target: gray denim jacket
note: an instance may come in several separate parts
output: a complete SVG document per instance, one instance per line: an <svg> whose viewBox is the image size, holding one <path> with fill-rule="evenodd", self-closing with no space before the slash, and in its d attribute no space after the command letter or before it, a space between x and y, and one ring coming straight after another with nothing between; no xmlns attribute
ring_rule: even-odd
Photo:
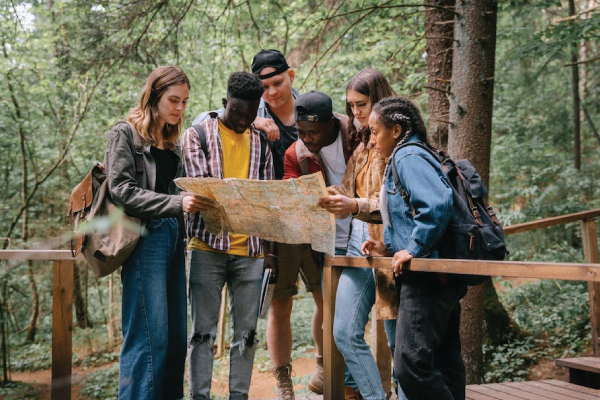
<svg viewBox="0 0 600 400"><path fill-rule="evenodd" d="M108 134L108 139L104 161L110 194L115 205L122 207L127 214L133 216L144 219L157 218L178 217L182 216L182 202L184 195L179 195L180 191L172 181L169 188L170 194L154 193L156 174L156 163L150 152L150 143L137 150L142 152L144 171L140 188L136 182L135 159L136 148L134 144L132 128L125 122L116 123ZM183 177L183 166L180 161L176 177ZM174 151L181 161L181 149L179 144Z"/></svg>

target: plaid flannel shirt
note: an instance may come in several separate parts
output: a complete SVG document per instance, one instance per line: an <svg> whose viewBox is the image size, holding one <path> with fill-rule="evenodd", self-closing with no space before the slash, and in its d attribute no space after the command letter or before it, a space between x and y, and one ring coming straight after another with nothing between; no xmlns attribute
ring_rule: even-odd
<svg viewBox="0 0 600 400"><path fill-rule="evenodd" d="M211 177L223 179L223 156L221 138L218 129L218 120L215 113L210 118L200 122L206 134L207 157L205 157L198 134L193 127L187 128L182 137L182 147L186 177ZM186 231L188 238L197 237L216 250L228 251L230 247L229 233L224 232L221 238L208 232L200 213L186 215ZM260 179L260 165L261 151L260 132L250 127L250 146L251 150L249 174L248 179ZM268 144L265 148L265 164L262 173L266 181L274 179L272 152ZM249 236L248 243L248 256L255 257L262 255L262 246L259 237Z"/></svg>

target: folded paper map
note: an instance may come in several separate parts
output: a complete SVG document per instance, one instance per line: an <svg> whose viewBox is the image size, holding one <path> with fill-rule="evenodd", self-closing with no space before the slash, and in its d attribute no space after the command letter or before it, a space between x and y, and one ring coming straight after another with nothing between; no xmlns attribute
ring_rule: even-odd
<svg viewBox="0 0 600 400"><path fill-rule="evenodd" d="M335 255L335 219L333 215L317 205L319 199L328 195L322 173L315 173L294 179L265 181L244 179L190 178L178 178L174 182L183 190L214 201L216 207L212 210L202 212L202 217L208 229L212 234L217 235L228 232L257 236L263 239L290 244L310 243L313 250Z"/></svg>

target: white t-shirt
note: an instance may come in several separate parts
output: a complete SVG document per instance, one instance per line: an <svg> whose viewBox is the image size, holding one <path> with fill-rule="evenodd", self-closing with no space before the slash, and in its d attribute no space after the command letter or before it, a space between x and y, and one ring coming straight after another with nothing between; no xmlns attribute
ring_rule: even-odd
<svg viewBox="0 0 600 400"><path fill-rule="evenodd" d="M329 185L340 185L345 172L346 166L342 141L342 132L340 131L335 142L328 146L322 148L319 153L324 165L325 171ZM348 244L349 234L352 217L350 216L342 219L336 217L336 248L346 249Z"/></svg>

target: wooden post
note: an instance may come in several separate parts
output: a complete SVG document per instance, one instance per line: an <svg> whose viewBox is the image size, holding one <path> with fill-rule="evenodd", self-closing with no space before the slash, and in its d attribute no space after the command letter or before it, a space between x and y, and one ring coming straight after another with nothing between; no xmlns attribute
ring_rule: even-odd
<svg viewBox="0 0 600 400"><path fill-rule="evenodd" d="M54 261L53 274L53 291L52 346L52 367L51 400L71 400L72 350L73 310L73 288L74 262L71 260Z"/></svg>
<svg viewBox="0 0 600 400"><path fill-rule="evenodd" d="M391 362L392 360L391 353L384 326L384 320L377 320L376 306L374 306L372 313L373 317L371 321L372 325L372 331L371 346L379 371L384 391L387 395L391 392Z"/></svg>
<svg viewBox="0 0 600 400"><path fill-rule="evenodd" d="M227 314L226 316L227 306L227 285L224 285L221 296L221 302L219 314L219 320L217 330L217 348L215 356L219 358L224 355L225 343L225 333Z"/></svg>
<svg viewBox="0 0 600 400"><path fill-rule="evenodd" d="M342 267L331 267L331 256L326 256L323 271L323 302L324 306L323 325L323 342L324 352L323 356L324 380L324 387L323 400L340 400L344 399L344 362L342 357L334 342L333 333L333 320L335 313L335 301L337 288L342 269Z"/></svg>
<svg viewBox="0 0 600 400"><path fill-rule="evenodd" d="M600 282L588 282L590 314L590 320L592 331L592 339L593 351L595 356L600 356ZM599 263L599 254L598 247L596 222L594 218L581 221L584 250L585 263Z"/></svg>

